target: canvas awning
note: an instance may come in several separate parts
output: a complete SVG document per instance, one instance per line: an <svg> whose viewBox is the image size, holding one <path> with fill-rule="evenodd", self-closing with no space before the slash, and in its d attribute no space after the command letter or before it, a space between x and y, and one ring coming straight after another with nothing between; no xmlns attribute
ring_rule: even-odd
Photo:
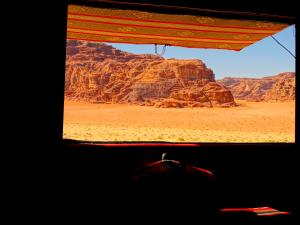
<svg viewBox="0 0 300 225"><path fill-rule="evenodd" d="M274 34L289 26L289 24L274 22L266 22L251 20L230 19L202 16L171 14L165 14L133 10L106 8L101 8L73 5L69 5L68 9L67 32L67 39L72 39L102 42L130 43L135 44L156 44L198 48L225 49L238 51L264 38Z"/></svg>

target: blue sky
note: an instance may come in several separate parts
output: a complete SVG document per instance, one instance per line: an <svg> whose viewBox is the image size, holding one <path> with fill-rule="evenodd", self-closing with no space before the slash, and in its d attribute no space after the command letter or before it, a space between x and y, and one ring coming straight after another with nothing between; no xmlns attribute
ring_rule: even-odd
<svg viewBox="0 0 300 225"><path fill-rule="evenodd" d="M274 41L270 36L260 41L247 47L240 51L206 49L189 48L168 46L164 55L165 58L171 58L186 59L197 58L202 60L207 66L213 70L216 76L216 80L227 76L236 77L261 77L275 75L282 72L295 72L295 59L285 50ZM295 55L295 45L294 26L291 26L274 35L274 36ZM137 54L154 53L154 45L115 44L111 44L115 47L121 50ZM161 52L162 46L158 46L158 52Z"/></svg>

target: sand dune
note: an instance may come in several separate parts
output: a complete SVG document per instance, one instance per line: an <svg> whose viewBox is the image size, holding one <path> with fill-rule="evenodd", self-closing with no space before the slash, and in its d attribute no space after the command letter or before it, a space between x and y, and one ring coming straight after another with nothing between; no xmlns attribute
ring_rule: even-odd
<svg viewBox="0 0 300 225"><path fill-rule="evenodd" d="M64 138L89 141L156 141L179 142L289 142L295 142L295 101L283 102L257 102L237 101L239 107L223 108L158 108L146 106L114 104L94 104L82 102L77 102L65 101L64 122Z"/></svg>

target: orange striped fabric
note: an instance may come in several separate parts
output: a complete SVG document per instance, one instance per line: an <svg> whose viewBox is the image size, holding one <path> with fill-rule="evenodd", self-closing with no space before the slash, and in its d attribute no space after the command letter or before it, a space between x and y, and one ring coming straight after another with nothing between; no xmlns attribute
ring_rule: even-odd
<svg viewBox="0 0 300 225"><path fill-rule="evenodd" d="M140 44L154 44L169 45L196 48L206 48L234 50L238 51L268 36L275 34L288 26L288 24L254 21L244 20L224 19L208 17L187 15L183 15L163 14L129 10L97 8L73 5L69 5L68 9L67 32L67 39L73 39L104 42L110 42Z"/></svg>
<svg viewBox="0 0 300 225"><path fill-rule="evenodd" d="M280 215L284 215L291 214L288 212L280 211L276 209L269 207L257 207L255 208L227 208L221 209L221 212L252 212L256 214L258 216L271 216Z"/></svg>

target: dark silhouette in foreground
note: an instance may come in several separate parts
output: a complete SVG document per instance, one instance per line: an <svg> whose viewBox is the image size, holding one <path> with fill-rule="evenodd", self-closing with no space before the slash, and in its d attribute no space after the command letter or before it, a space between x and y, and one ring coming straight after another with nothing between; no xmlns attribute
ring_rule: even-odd
<svg viewBox="0 0 300 225"><path fill-rule="evenodd" d="M161 221L162 222L175 222L184 221L185 224L204 222L208 224L214 224L217 217L218 209L216 187L216 181L214 175L210 172L200 168L186 164L173 160L162 159L139 169L133 178L135 185L134 191L136 210L137 214L149 222Z"/></svg>

